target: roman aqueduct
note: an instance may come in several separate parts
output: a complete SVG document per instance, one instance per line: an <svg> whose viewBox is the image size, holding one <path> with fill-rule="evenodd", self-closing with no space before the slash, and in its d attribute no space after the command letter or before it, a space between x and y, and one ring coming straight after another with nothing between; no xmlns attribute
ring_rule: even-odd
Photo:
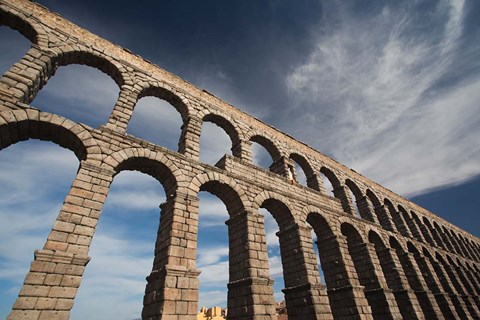
<svg viewBox="0 0 480 320"><path fill-rule="evenodd" d="M0 78L0 144L2 149L26 139L48 140L73 151L80 161L78 172L43 248L37 250L23 286L9 316L9 320L68 319L89 258L88 253L103 204L114 176L124 170L136 170L150 175L163 185L168 200L162 205L153 268L147 278L142 319L194 319L198 309L198 271L196 267L196 247L198 216L198 191L207 191L221 198L228 210L229 258L228 307L230 319L275 319L272 281L269 275L263 216L258 213L259 208L267 208L278 224L288 317L296 319L480 319L480 240L420 207L274 128L244 113L134 54L82 29L41 6L26 0L0 0L0 23L18 31L31 41L31 49ZM70 64L82 64L97 68L110 76L119 86L119 96L107 123L96 128L33 108L29 104L57 69ZM152 95L168 102L180 113L183 123L177 151L172 151L127 134L127 127L138 99ZM225 130L231 140L232 156L226 155L214 166L199 162L199 140L203 122L212 122ZM251 142L261 144L271 155L273 162L268 171L252 164ZM306 186L295 182L295 162L303 169L307 178ZM318 247L325 283L321 283L313 245ZM326 176L334 188L334 197L327 194L321 175ZM312 227L318 240L314 245L311 234Z"/></svg>

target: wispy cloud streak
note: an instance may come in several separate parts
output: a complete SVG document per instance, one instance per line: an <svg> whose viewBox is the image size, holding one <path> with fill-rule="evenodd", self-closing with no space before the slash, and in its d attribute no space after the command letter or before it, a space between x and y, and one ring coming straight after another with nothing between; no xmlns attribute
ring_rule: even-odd
<svg viewBox="0 0 480 320"><path fill-rule="evenodd" d="M301 107L307 111L300 121L307 117L323 124L312 131L300 129L300 134L312 142L315 136L321 137L317 147L334 155L337 159L398 192L408 195L418 194L432 188L462 181L480 173L480 164L474 159L480 155L479 143L472 143L472 139L479 136L480 109L477 102L480 97L480 77L478 73L463 83L453 82L449 77L450 71L456 67L458 55L462 49L459 43L463 33L464 1L458 0L429 4L431 13L427 16L410 3L394 4L384 4L383 9L361 14L355 13L353 9L340 2L328 3L315 48L304 64L298 67L287 77L286 82L292 96L299 102L294 111L299 112ZM472 156L459 157L465 153Z"/></svg>

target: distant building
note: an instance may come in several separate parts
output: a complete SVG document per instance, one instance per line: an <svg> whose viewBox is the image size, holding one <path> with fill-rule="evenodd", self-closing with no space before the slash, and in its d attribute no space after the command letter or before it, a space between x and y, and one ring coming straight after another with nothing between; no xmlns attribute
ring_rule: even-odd
<svg viewBox="0 0 480 320"><path fill-rule="evenodd" d="M226 310L222 310L222 308L221 308L217 306L207 309L206 307L202 307L197 315L197 320L224 320L226 315Z"/></svg>
<svg viewBox="0 0 480 320"><path fill-rule="evenodd" d="M287 315L287 311L286 304L285 300L279 302L275 302L275 307L277 316L278 315ZM278 319L286 319L288 318L282 317L278 317Z"/></svg>

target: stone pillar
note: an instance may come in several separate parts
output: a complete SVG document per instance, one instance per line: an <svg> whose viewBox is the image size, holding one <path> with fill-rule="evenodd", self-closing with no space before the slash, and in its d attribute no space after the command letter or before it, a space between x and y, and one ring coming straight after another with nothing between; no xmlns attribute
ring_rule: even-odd
<svg viewBox="0 0 480 320"><path fill-rule="evenodd" d="M352 215L355 215L355 210L352 205L352 201L348 188L345 186L338 186L333 189L333 193L335 197L341 201L342 207L345 212Z"/></svg>
<svg viewBox="0 0 480 320"><path fill-rule="evenodd" d="M374 212L374 210L367 197L363 196L362 198L356 200L357 206L359 209L360 213L362 217L363 218L374 223L379 224L379 222Z"/></svg>
<svg viewBox="0 0 480 320"><path fill-rule="evenodd" d="M38 92L46 82L47 77L55 66L52 66L52 53L43 52L39 46L33 44L28 52L4 74L0 81L0 104L12 109L18 109L17 103L29 103L34 99Z"/></svg>
<svg viewBox="0 0 480 320"><path fill-rule="evenodd" d="M480 292L474 287L474 283L470 281L462 267L458 266L454 265L456 266L453 266L460 280L467 292L467 293L471 298L477 307L478 310L480 310L480 302L478 294Z"/></svg>
<svg viewBox="0 0 480 320"><path fill-rule="evenodd" d="M421 308L417 298L414 293L410 288L407 279L397 255L389 248L379 248L375 247L379 261L380 261L389 288L392 289L400 311L404 319L423 319L423 316Z"/></svg>
<svg viewBox="0 0 480 320"><path fill-rule="evenodd" d="M480 259L479 252L475 246L473 242L474 241L469 240L467 243L468 246L472 253L473 260L475 261L479 261Z"/></svg>
<svg viewBox="0 0 480 320"><path fill-rule="evenodd" d="M475 258L474 254L470 246L464 237L460 237L462 238L460 239L463 244L464 247L468 255L468 259L469 258L472 260L476 259Z"/></svg>
<svg viewBox="0 0 480 320"><path fill-rule="evenodd" d="M238 139L238 140L232 143L232 155L241 159L247 162L248 163L252 164L252 142L250 141L245 141Z"/></svg>
<svg viewBox="0 0 480 320"><path fill-rule="evenodd" d="M400 215L403 216L404 220L406 223L411 232L412 237L416 239L421 242L425 242L420 230L415 221L410 215L408 212L400 210Z"/></svg>
<svg viewBox="0 0 480 320"><path fill-rule="evenodd" d="M353 262L350 258L348 251L348 245L346 239L342 234L337 236L333 236L318 240L320 258L322 265L328 290L327 290L333 315L335 319L371 319L371 309L365 296L364 291L364 287L360 286L354 267Z"/></svg>
<svg viewBox="0 0 480 320"><path fill-rule="evenodd" d="M443 241L443 242L446 246L447 250L455 254L455 249L451 241L449 236L445 234L444 230L437 230L438 233ZM435 227L434 229L436 229Z"/></svg>
<svg viewBox="0 0 480 320"><path fill-rule="evenodd" d="M469 265L468 270L472 276L476 281L480 288L480 275L478 270L474 264L472 265L474 266L470 266Z"/></svg>
<svg viewBox="0 0 480 320"><path fill-rule="evenodd" d="M270 166L269 170L280 175L287 178L289 170L289 161L283 156L278 159L274 159L273 162Z"/></svg>
<svg viewBox="0 0 480 320"><path fill-rule="evenodd" d="M202 127L202 120L196 116L190 115L188 118L184 119L184 122L181 128L181 134L178 152L184 154L190 158L195 161L199 161L200 143L200 138Z"/></svg>
<svg viewBox="0 0 480 320"><path fill-rule="evenodd" d="M285 296L289 319L333 319L325 286L321 284L318 268L311 238L311 228L294 224L276 233L279 238L285 286L286 288L282 290Z"/></svg>
<svg viewBox="0 0 480 320"><path fill-rule="evenodd" d="M167 201L161 205L160 223L155 248L155 256L152 271L147 278L142 315L142 320L177 319L195 319L198 309L198 277L199 273L196 269L196 245L198 222L198 198L178 193L167 196Z"/></svg>
<svg viewBox="0 0 480 320"><path fill-rule="evenodd" d="M393 213L393 219L395 223L396 227L396 228L403 236L412 238L413 237L411 232L407 225L407 223L401 211L396 211Z"/></svg>
<svg viewBox="0 0 480 320"><path fill-rule="evenodd" d="M479 295L480 293L480 282L478 278L479 277L476 277L468 267L462 267L463 271L463 272L465 275L469 280L472 285L474 292L475 295Z"/></svg>
<svg viewBox="0 0 480 320"><path fill-rule="evenodd" d="M454 305L458 315L460 319L469 319L469 311L466 305L461 296L456 293L453 288L454 288L446 271L441 263L434 259L430 257L430 263L434 269L443 288L443 291L449 295L451 300Z"/></svg>
<svg viewBox="0 0 480 320"><path fill-rule="evenodd" d="M471 241L472 249L475 255L475 260L476 262L480 262L480 249L476 244L475 242Z"/></svg>
<svg viewBox="0 0 480 320"><path fill-rule="evenodd" d="M455 253L454 251L454 253L459 255L461 256L465 256L465 255L456 238L453 234L454 233L449 233L447 236L453 245Z"/></svg>
<svg viewBox="0 0 480 320"><path fill-rule="evenodd" d="M424 314L426 318L441 319L445 319L432 293L426 290L426 284L424 278L420 276L421 274L412 253L406 252L400 253L397 251L399 258L408 280L411 288L414 290Z"/></svg>
<svg viewBox="0 0 480 320"><path fill-rule="evenodd" d="M127 131L127 127L130 120L134 111L135 106L137 102L139 92L133 88L132 85L124 84L121 88L117 101L105 127L109 129L117 132L124 135Z"/></svg>
<svg viewBox="0 0 480 320"><path fill-rule="evenodd" d="M264 226L264 216L248 211L244 211L233 216L226 222L229 230L229 272L228 295L228 319L275 319L275 304L273 294L273 281L269 276L269 267Z"/></svg>
<svg viewBox="0 0 480 320"><path fill-rule="evenodd" d="M468 253L460 239L456 234L452 232L452 237L457 244L458 248L460 249L460 253L463 257L468 258Z"/></svg>
<svg viewBox="0 0 480 320"><path fill-rule="evenodd" d="M426 242L432 245L432 246L436 246L437 245L434 241L429 229L427 227L417 216L414 216L414 223L415 221L418 228L419 228L422 235ZM439 243L438 246L440 246Z"/></svg>
<svg viewBox="0 0 480 320"><path fill-rule="evenodd" d="M42 250L37 250L21 291L7 319L11 320L30 319L54 319L63 320L69 319L70 313L85 267L90 259L88 255L89 247L114 173L100 168L81 160L80 168L45 244Z"/></svg>
<svg viewBox="0 0 480 320"><path fill-rule="evenodd" d="M377 257L373 244L367 243L349 243L350 254L354 262L360 283L365 287L365 295L372 310L372 314L375 319L402 319L402 317L394 296L392 290L388 288L386 280L381 268L380 263Z"/></svg>
<svg viewBox="0 0 480 320"><path fill-rule="evenodd" d="M433 226L429 223L428 222L427 226L434 239L438 246L442 247L443 249L448 250L446 244L443 240L443 239L440 235L440 231L432 227Z"/></svg>
<svg viewBox="0 0 480 320"><path fill-rule="evenodd" d="M471 316L475 319L480 318L480 313L478 308L473 300L471 296L469 296L465 288L459 280L455 271L451 266L443 261L440 261L440 263L443 267L457 293L464 302Z"/></svg>
<svg viewBox="0 0 480 320"><path fill-rule="evenodd" d="M323 182L321 178L316 174L314 174L308 177L307 178L307 186L315 190L320 191L321 194L326 195L327 193Z"/></svg>
<svg viewBox="0 0 480 320"><path fill-rule="evenodd" d="M455 309L454 305L448 293L444 292L440 286L440 282L434 269L430 263L430 261L423 256L419 254L414 254L414 257L421 272L429 289L433 294L443 314L445 319L457 319L461 318L457 313Z"/></svg>
<svg viewBox="0 0 480 320"><path fill-rule="evenodd" d="M395 232L397 231L395 225L387 207L384 205L380 205L376 207L375 206L374 210L377 216L377 218L381 226L385 229L390 231Z"/></svg>

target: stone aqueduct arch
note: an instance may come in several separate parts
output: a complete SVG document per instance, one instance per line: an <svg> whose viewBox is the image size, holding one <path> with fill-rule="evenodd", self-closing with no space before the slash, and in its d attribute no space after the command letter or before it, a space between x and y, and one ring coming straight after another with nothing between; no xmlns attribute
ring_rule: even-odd
<svg viewBox="0 0 480 320"><path fill-rule="evenodd" d="M278 223L288 314L291 319L480 319L480 240L429 212L318 152L135 55L53 14L43 7L26 0L0 0L0 24L16 29L33 43L29 51L0 78L0 149L29 138L48 140L73 151L80 161L79 170L43 248L35 251L35 258L8 319L68 319L85 268L89 260L88 251L112 179L121 170L139 170L157 179L165 189L168 198L161 208L161 218L152 271L147 280L142 319L194 319L198 309L198 273L196 266L196 248L198 213L198 191L207 191L217 195L227 206L230 249L228 295L229 319L274 319L273 282L269 275L263 216L257 212L260 207L268 209ZM70 63L86 64L107 73L119 86L119 97L107 122L96 129L32 108L29 104L58 67ZM125 134L137 100L144 96L155 96L170 102L181 115L183 124L177 153ZM225 156L214 167L199 162L199 137L203 121L211 121L223 128L231 138L233 156ZM273 164L267 171L252 164L251 142L261 143L272 156ZM308 186L292 182L288 177L296 162L305 171ZM314 250L311 229L315 235L326 283L321 283ZM321 176L326 176L332 184L334 197L327 195ZM360 217L355 214L354 205L359 209Z"/></svg>

